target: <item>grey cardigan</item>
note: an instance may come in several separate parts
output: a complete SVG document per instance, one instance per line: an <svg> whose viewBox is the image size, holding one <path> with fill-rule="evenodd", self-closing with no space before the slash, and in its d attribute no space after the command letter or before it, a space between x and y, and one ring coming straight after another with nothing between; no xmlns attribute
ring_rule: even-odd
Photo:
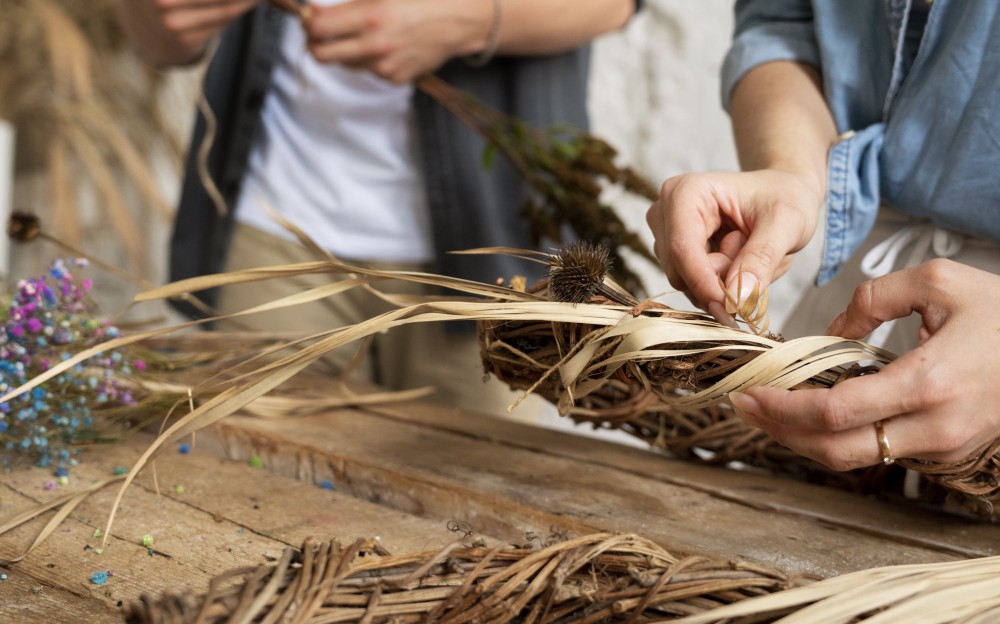
<svg viewBox="0 0 1000 624"><path fill-rule="evenodd" d="M539 276L541 266L504 256L455 256L448 251L488 246L532 247L526 222L517 215L528 191L521 179L501 157L487 169L482 166L483 141L476 133L418 89L414 96L419 152L430 215L435 252L434 272L488 282L517 275ZM208 158L208 170L229 207L235 206L254 138L260 127L261 112L271 80L271 69L279 51L283 14L267 6L249 12L225 32L205 79L205 95L219 123ZM438 76L484 103L540 128L559 123L587 129L586 95L590 48L542 57L498 57L478 69L456 60L438 70ZM200 113L196 121L171 243L170 272L171 281L222 271L234 223L232 210L220 217L198 176L197 154L205 133L205 120ZM216 294L205 291L198 295L212 305ZM183 311L196 316L196 311L182 307Z"/></svg>

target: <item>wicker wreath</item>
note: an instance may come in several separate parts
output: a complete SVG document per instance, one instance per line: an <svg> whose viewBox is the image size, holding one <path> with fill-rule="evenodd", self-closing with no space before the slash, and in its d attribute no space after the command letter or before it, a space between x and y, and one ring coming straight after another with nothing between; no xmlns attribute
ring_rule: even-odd
<svg viewBox="0 0 1000 624"><path fill-rule="evenodd" d="M922 474L917 500L930 505L995 521L994 502L1000 499L1000 440L991 441L961 463L947 464L901 458L891 466L882 465L840 473L797 454L774 441L767 434L737 418L721 392L710 393L707 398L693 400L712 388L719 389L734 372L758 362L769 351L760 345L783 346L780 336L770 335L771 342L733 340L644 345L645 356L613 361L629 334L624 331L608 338L606 326L545 321L486 320L478 323L482 359L485 371L517 390L530 391L557 405L561 414L598 428L619 429L677 457L712 464L740 463L768 469L815 482L894 499L903 498L904 473L908 468ZM550 256L550 275L526 290L549 300L598 305L633 305L632 316L650 316L649 324L662 314L715 323L704 314L672 311L661 305L641 304L605 278L606 255L583 244ZM829 387L851 377L878 372L878 367L854 365L825 368L791 386L795 388ZM568 381L559 369L574 358L587 361L575 367L589 371L587 378Z"/></svg>
<svg viewBox="0 0 1000 624"><path fill-rule="evenodd" d="M361 540L345 548L333 542L307 539L300 550L288 547L277 564L237 569L214 579L206 595L176 594L143 598L126 606L125 621L131 624L159 624L292 621L307 624L335 622L433 622L457 624L475 622L650 622L707 612L716 607L787 589L798 582L779 573L745 562L676 556L637 534L598 534L554 540L539 546L488 545L468 539L435 551L392 556L374 540Z"/></svg>

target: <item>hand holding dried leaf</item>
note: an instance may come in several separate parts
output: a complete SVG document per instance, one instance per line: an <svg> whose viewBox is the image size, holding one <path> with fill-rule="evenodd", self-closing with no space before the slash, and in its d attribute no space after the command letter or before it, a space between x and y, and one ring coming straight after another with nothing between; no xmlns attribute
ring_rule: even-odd
<svg viewBox="0 0 1000 624"><path fill-rule="evenodd" d="M829 333L860 339L884 321L918 312L923 318L921 346L888 364L880 374L848 380L829 389L787 392L772 388L754 388L731 400L746 421L761 428L786 445L808 457L840 470L880 463L882 456L872 424L881 420L895 457L916 458L912 465L934 462L964 462L971 473L997 460L993 457L1000 434L1000 418L995 406L1000 404L1000 391L993 382L1000 374L1000 276L941 259L879 278L857 290L846 312L835 319Z"/></svg>
<svg viewBox="0 0 1000 624"><path fill-rule="evenodd" d="M736 304L747 300L754 289L760 294L790 267L793 255L807 244L815 232L824 197L802 177L774 170L736 173L687 174L666 180L661 194L647 214L647 221L654 235L657 256L671 284L686 294L693 303L704 308L711 302L725 302L727 290ZM724 286L719 283L718 275L723 277Z"/></svg>

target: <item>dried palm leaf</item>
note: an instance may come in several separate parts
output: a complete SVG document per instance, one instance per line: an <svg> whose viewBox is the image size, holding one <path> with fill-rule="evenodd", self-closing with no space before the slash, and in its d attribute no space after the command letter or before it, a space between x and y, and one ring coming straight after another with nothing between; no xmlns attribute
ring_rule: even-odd
<svg viewBox="0 0 1000 624"><path fill-rule="evenodd" d="M700 624L743 620L797 624L820 622L828 624L849 624L859 622L874 624L966 624L995 622L1000 615L1000 556L960 561L930 564L891 566L866 570L828 579L801 587L746 601L677 620L678 624Z"/></svg>
<svg viewBox="0 0 1000 624"><path fill-rule="evenodd" d="M558 375L567 401L583 397L613 377L625 376L651 383L647 371L655 370L655 363L687 358L698 352L728 357L735 349L756 356L713 376L714 384L676 400L690 408L718 403L729 391L763 383L788 387L831 374L826 369L862 359L880 358L879 352L860 343L824 336L805 341L782 343L720 325L703 315L651 308L638 317L622 305L551 303L532 293L520 292L498 286L422 273L377 271L329 260L250 270L186 280L142 293L136 298L141 301L173 296L222 285L308 273L348 274L352 276L229 316L286 308L387 279L401 279L451 288L475 297L413 298L383 296L398 308L351 326L332 329L270 350L221 375L211 377L192 387L194 396L205 401L166 430L135 464L122 487L122 491L159 449L247 405L332 350L404 324L474 320L514 325L526 322L597 328L577 344L569 345L567 356L546 372L546 376ZM154 338L210 319L136 333L111 340L74 355L0 398L4 402L39 385L97 353Z"/></svg>
<svg viewBox="0 0 1000 624"><path fill-rule="evenodd" d="M467 296L439 297L406 297L381 294L395 309L364 321L279 344L190 387L199 405L168 427L137 460L122 485L108 518L107 536L123 491L160 450L236 411L263 396L334 349L407 324L474 320L506 337L484 341L488 369L510 382L506 370L528 375L515 383L556 401L566 413L577 414L592 408L591 397L612 398L611 409L634 408L638 411L620 412L622 418L666 440L675 436L663 423L673 419L671 427L690 431L688 453L712 444L712 436L736 431L743 447L759 450L774 465L794 456L785 449L783 456L761 432L747 427L720 408L729 392L757 385L769 385L786 388L831 384L858 371L857 361L888 361L888 353L856 341L824 336L784 342L721 325L704 314L647 305L630 307L599 300L581 304L547 301L542 290L534 292L417 272L379 271L331 260L275 266L185 280L140 293L136 301L148 301L225 285L311 273L326 273L348 277L227 316L165 327L116 338L76 354L1 397L0 403L28 391L98 353L155 338L204 322L287 308L361 287L373 289L380 280L406 280L452 289ZM974 499L988 501L998 495L996 487ZM973 464L974 480L982 478L981 464ZM657 418L658 426L647 427L646 417ZM628 398L617 402L608 389ZM941 470L941 466L928 464L917 468ZM534 341L517 342L526 336L534 336ZM678 388L678 379L688 385Z"/></svg>

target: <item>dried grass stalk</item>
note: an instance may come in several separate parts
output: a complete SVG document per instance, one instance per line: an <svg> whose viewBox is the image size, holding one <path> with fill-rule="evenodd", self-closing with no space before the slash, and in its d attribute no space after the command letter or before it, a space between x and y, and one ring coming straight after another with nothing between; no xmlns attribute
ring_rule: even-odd
<svg viewBox="0 0 1000 624"><path fill-rule="evenodd" d="M484 329L483 347L488 370L518 388L527 388L558 403L565 414L609 426L613 423L681 456L698 458L703 448L715 452L715 462L737 459L815 478L816 473L834 482L837 474L792 454L733 417L724 402L728 392L760 384L787 388L831 384L858 371L857 361L886 360L889 354L859 342L832 337L815 337L785 342L720 325L706 315L644 304L632 308L599 300L581 304L546 301L543 290L529 292L425 273L372 270L329 260L260 268L181 281L141 293L136 301L174 297L217 286L314 273L347 276L342 279L231 315L137 333L107 341L70 357L0 398L0 403L28 391L97 353L162 336L202 322L288 308L358 288L367 288L397 307L371 319L274 346L191 387L197 406L166 429L136 462L121 485L104 532L108 536L119 501L131 481L163 448L247 406L335 349L405 324L477 320ZM995 445L959 467L914 462L898 462L921 470L959 496L959 500L992 517L991 501L999 496L996 475ZM471 297L404 297L381 294L374 286L381 280L407 280L455 290ZM875 472L840 479L853 486L867 478L877 485L887 483L889 473ZM548 255L520 251L528 257Z"/></svg>
<svg viewBox="0 0 1000 624"><path fill-rule="evenodd" d="M553 622L656 621L709 612L720 606L785 589L792 584L784 575L745 562L715 561L700 557L677 557L651 541L635 535L602 533L550 543L539 550L524 547L451 544L440 550L391 556L374 540L359 541L344 549L334 542L305 541L301 550L287 549L278 564L233 570L214 579L205 595L166 595L159 598L147 596L125 607L125 620L132 624L158 624L293 621L302 624L346 622L435 622L455 624L474 622Z"/></svg>
<svg viewBox="0 0 1000 624"><path fill-rule="evenodd" d="M144 252L140 222L166 218L172 213L152 166L144 155L151 145L165 148L164 153L178 163L181 150L158 106L164 78L130 51L120 25L116 0L94 0L84 3L55 0L0 0L0 117L12 121L18 132L17 168L22 171L45 170L51 193L51 214L57 236L75 246L83 244L83 232L79 226L77 200L92 191L97 208L105 212L103 221L117 236L129 265L148 269L150 260ZM129 205L129 191L134 191L143 212L134 214Z"/></svg>

